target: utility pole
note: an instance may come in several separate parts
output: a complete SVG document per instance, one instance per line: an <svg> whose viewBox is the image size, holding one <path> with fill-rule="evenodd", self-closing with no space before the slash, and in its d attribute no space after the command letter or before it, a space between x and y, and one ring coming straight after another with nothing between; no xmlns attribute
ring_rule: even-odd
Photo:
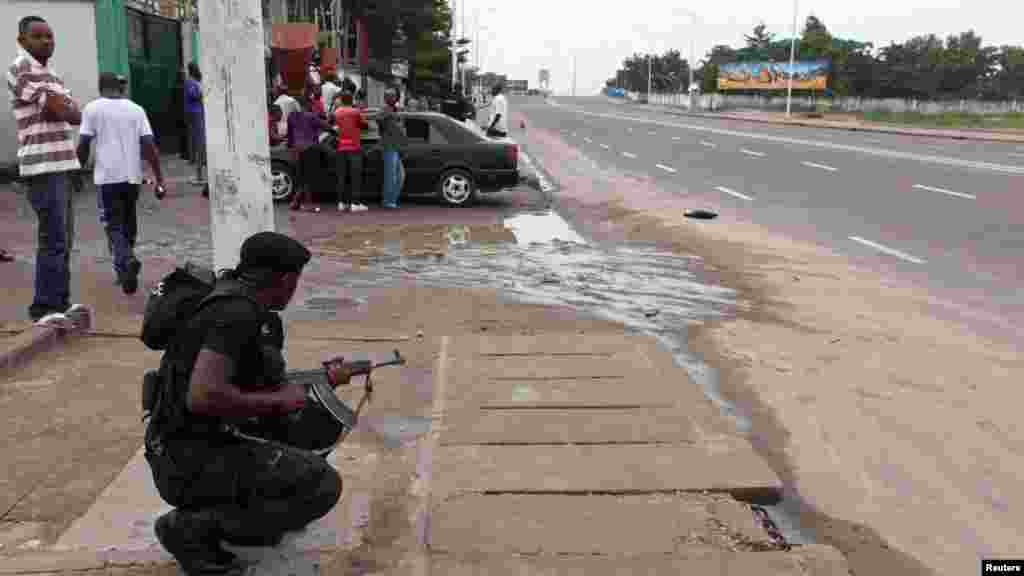
<svg viewBox="0 0 1024 576"><path fill-rule="evenodd" d="M653 56L649 54L648 57L649 66L648 75L648 83L647 100L650 104L652 96L652 80L653 60Z"/></svg>
<svg viewBox="0 0 1024 576"><path fill-rule="evenodd" d="M572 93L573 97L576 97L577 93L576 89L577 85L576 80L577 82L577 58L575 54L573 57L573 78Z"/></svg>
<svg viewBox="0 0 1024 576"><path fill-rule="evenodd" d="M794 0L793 19L789 69L788 71L787 92L786 114L787 118L791 116L791 111L792 89L794 71L795 57L796 33L798 10L798 0Z"/></svg>
<svg viewBox="0 0 1024 576"><path fill-rule="evenodd" d="M451 77L451 88L454 89L454 86L457 80L457 30L456 21L457 14L453 13L457 11L461 12L456 9L457 2L452 2L452 8L453 12L451 22L452 32L450 40L451 58L451 64L452 68Z"/></svg>
<svg viewBox="0 0 1024 576"><path fill-rule="evenodd" d="M688 102L689 103L688 110L693 113L696 103L696 94L694 89L694 68L696 64L695 53L695 43L694 39L697 20L697 16L695 12L690 11L692 22L692 29L690 35L690 60L688 68L689 70L689 82L687 88L689 97Z"/></svg>
<svg viewBox="0 0 1024 576"><path fill-rule="evenodd" d="M210 188L209 200L215 269L231 268L237 265L241 243L253 233L275 230L266 117L267 112L263 22L260 2L233 2L205 0L199 3L201 70L203 74L203 102L205 110L208 181Z"/></svg>

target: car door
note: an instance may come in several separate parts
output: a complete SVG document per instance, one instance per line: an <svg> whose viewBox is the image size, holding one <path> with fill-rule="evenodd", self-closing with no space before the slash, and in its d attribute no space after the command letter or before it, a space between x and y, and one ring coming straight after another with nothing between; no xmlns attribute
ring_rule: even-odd
<svg viewBox="0 0 1024 576"><path fill-rule="evenodd" d="M445 152L448 145L447 137L433 124L429 118L416 116L408 116L402 121L407 140L406 144L400 150L406 173L405 192L412 194L427 194L432 192L445 162Z"/></svg>

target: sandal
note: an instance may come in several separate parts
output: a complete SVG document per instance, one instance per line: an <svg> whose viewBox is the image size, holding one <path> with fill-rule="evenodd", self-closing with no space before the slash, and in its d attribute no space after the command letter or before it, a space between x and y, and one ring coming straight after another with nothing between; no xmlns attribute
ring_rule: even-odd
<svg viewBox="0 0 1024 576"><path fill-rule="evenodd" d="M10 253L3 249L0 249L0 262L11 262L15 260L15 257Z"/></svg>

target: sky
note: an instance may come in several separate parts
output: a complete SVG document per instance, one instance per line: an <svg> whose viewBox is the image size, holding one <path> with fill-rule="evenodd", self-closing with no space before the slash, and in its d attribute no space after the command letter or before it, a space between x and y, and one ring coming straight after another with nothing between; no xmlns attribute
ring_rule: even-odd
<svg viewBox="0 0 1024 576"><path fill-rule="evenodd" d="M634 53L661 52L674 48L688 59L692 47L698 61L715 44L742 45L744 35L761 22L780 37L789 37L792 26L794 4L790 1L723 0L701 3L672 0L632 0L625 2L570 0L449 0L455 7L455 27L472 41L470 59L475 65L477 57L483 70L528 80L531 87L537 86L539 69L551 70L551 87L556 93L571 94L575 61L577 94L595 94L613 74L623 59ZM974 28L986 44L1024 44L1021 22L1024 17L1024 3L1019 0L973 0L968 7L954 0L859 0L852 2L798 0L798 31L809 13L821 18L833 35L882 45L931 32L944 37Z"/></svg>

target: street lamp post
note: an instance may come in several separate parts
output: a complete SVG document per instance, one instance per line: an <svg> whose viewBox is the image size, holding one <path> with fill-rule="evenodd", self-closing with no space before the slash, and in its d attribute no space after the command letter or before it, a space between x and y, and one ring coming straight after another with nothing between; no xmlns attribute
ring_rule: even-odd
<svg viewBox="0 0 1024 576"><path fill-rule="evenodd" d="M651 102L652 94L652 79L653 59L653 55L649 54L648 57L648 61L649 65L648 70L648 83L647 100L649 104Z"/></svg>
<svg viewBox="0 0 1024 576"><path fill-rule="evenodd" d="M793 82L795 58L796 33L798 10L798 0L794 0L793 18L790 57L787 86L787 93L786 114L787 118L791 117L792 86Z"/></svg>

